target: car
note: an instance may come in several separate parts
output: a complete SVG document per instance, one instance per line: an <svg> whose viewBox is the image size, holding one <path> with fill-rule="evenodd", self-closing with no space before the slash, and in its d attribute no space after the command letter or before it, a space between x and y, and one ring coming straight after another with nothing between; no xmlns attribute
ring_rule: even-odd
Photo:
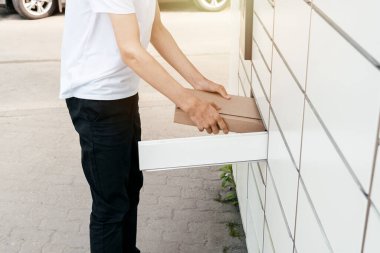
<svg viewBox="0 0 380 253"><path fill-rule="evenodd" d="M27 19L39 19L47 17L53 15L56 11L62 12L64 8L66 0L0 0L0 6L5 7L10 10L14 10L21 16ZM192 1L196 6L202 10L207 11L219 11L227 7L230 0L158 0L159 3L187 2Z"/></svg>
<svg viewBox="0 0 380 253"><path fill-rule="evenodd" d="M228 6L230 0L158 0L159 3L164 3L183 2L187 2L191 1L194 2L195 5L202 10L207 11L218 11L222 10Z"/></svg>
<svg viewBox="0 0 380 253"><path fill-rule="evenodd" d="M15 11L21 16L27 19L39 19L47 17L53 15L57 11L62 12L65 4L66 0L0 0L0 6L6 7L9 11Z"/></svg>

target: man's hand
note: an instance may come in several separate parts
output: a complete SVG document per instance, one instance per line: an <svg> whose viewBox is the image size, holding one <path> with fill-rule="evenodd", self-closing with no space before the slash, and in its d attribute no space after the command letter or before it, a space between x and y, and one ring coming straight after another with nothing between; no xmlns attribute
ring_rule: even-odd
<svg viewBox="0 0 380 253"><path fill-rule="evenodd" d="M216 93L220 94L223 98L228 99L232 98L228 95L228 94L223 85L221 85L207 79L203 79L205 80L199 81L195 86L194 84L194 88L198 90Z"/></svg>
<svg viewBox="0 0 380 253"><path fill-rule="evenodd" d="M185 112L189 115L190 119L195 123L200 131L206 130L209 134L213 133L217 135L221 129L226 135L229 132L228 127L218 112L220 109L216 104L203 101L193 96L192 95L189 99L185 108L183 108Z"/></svg>

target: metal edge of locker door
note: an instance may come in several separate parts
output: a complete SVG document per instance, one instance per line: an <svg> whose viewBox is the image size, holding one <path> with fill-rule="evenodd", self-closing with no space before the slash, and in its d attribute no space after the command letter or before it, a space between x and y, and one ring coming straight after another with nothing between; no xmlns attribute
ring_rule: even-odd
<svg viewBox="0 0 380 253"><path fill-rule="evenodd" d="M262 132L242 133L233 133L225 135L218 135L157 140L145 141L139 142L139 156L140 170L145 171L150 171L172 169L187 168L239 162L267 160L267 131Z"/></svg>

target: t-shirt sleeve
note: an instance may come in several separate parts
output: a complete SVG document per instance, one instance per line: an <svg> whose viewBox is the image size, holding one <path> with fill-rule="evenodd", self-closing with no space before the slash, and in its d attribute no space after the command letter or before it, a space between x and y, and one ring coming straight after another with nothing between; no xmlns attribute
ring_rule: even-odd
<svg viewBox="0 0 380 253"><path fill-rule="evenodd" d="M88 0L90 1L92 10L97 13L105 13L122 14L126 14L135 13L135 8L133 2L133 0Z"/></svg>

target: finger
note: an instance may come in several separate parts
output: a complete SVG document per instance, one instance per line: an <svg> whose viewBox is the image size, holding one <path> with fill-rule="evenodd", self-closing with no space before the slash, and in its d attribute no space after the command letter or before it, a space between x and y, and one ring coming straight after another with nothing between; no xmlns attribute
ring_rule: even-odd
<svg viewBox="0 0 380 253"><path fill-rule="evenodd" d="M212 131L211 127L207 127L206 130L208 134L212 134L213 131Z"/></svg>
<svg viewBox="0 0 380 253"><path fill-rule="evenodd" d="M219 133L219 129L217 125L218 124L213 124L211 125L212 131L214 134L218 134Z"/></svg>
<svg viewBox="0 0 380 253"><path fill-rule="evenodd" d="M213 102L211 102L211 104L215 109L219 111L220 109L221 111L221 107L220 107L216 104Z"/></svg>
<svg viewBox="0 0 380 253"><path fill-rule="evenodd" d="M218 90L217 91L220 95L226 99L230 99L232 97L229 95L228 94L224 87L220 85Z"/></svg>
<svg viewBox="0 0 380 253"><path fill-rule="evenodd" d="M225 133L223 134L228 134L229 130L227 125L221 116L220 118L219 116L217 123L218 121L218 125L220 129Z"/></svg>
<svg viewBox="0 0 380 253"><path fill-rule="evenodd" d="M204 130L204 128L199 126L198 125L198 130L201 132L205 131Z"/></svg>

